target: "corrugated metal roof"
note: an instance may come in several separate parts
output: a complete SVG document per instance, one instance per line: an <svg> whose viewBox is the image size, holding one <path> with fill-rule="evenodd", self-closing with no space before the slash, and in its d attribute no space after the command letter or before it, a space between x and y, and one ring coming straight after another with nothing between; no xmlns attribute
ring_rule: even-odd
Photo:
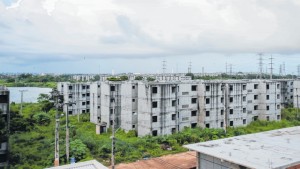
<svg viewBox="0 0 300 169"><path fill-rule="evenodd" d="M66 165L56 167L46 168L47 169L109 169L97 161L96 160L92 160L90 161L82 162Z"/></svg>

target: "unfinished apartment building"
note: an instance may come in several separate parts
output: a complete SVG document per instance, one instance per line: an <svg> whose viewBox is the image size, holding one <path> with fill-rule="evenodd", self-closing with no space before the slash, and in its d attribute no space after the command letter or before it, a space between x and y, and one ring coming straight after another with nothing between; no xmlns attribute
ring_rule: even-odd
<svg viewBox="0 0 300 169"><path fill-rule="evenodd" d="M2 86L0 86L0 110L1 122L1 124L3 119L5 124L2 129L1 127L0 130L0 169L8 167L7 166L8 147L8 143L9 125L9 101L9 90L6 88Z"/></svg>
<svg viewBox="0 0 300 169"><path fill-rule="evenodd" d="M290 95L294 97L296 90L293 89L298 82L293 80L288 81L270 80L222 80L203 81L199 80L167 81L156 81L152 82L142 81L131 81L111 82L109 81L81 83L58 83L58 90L62 92L64 96L65 104L64 111L68 110L70 115L85 113L90 113L90 120L97 125L97 129L98 133L106 132L109 127L113 124L113 113L115 113L115 125L127 131L132 130L136 130L139 136L150 135L165 135L174 133L180 131L186 127L192 127L221 128L229 126L241 126L246 125L258 119L263 120L281 120L281 108L286 105L292 104L295 99L284 99Z"/></svg>

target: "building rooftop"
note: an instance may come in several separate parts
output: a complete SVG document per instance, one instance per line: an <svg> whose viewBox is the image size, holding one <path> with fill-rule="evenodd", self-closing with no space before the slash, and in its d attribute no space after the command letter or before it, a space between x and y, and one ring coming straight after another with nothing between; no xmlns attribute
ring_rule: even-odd
<svg viewBox="0 0 300 169"><path fill-rule="evenodd" d="M291 127L293 128L288 128L259 133L240 136L195 144L185 145L186 148L211 156L233 163L241 165L250 168L283 168L292 166L300 164L300 127Z"/></svg>
<svg viewBox="0 0 300 169"><path fill-rule="evenodd" d="M96 160L92 160L90 161L82 162L71 164L55 167L47 168L45 169L109 169L97 161Z"/></svg>
<svg viewBox="0 0 300 169"><path fill-rule="evenodd" d="M142 160L132 163L124 164L120 164L115 167L118 169L191 169L196 168L196 152L187 152L183 153L180 153L172 155L163 156L163 157L154 158L146 160Z"/></svg>

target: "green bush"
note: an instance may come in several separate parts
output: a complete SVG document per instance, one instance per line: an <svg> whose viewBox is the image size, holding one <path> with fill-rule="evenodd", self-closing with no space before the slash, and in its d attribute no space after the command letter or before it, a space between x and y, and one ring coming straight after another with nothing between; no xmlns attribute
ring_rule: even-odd
<svg viewBox="0 0 300 169"><path fill-rule="evenodd" d="M51 121L50 115L47 114L43 112L39 113L38 113L33 116L34 121L38 124L41 125L49 125Z"/></svg>

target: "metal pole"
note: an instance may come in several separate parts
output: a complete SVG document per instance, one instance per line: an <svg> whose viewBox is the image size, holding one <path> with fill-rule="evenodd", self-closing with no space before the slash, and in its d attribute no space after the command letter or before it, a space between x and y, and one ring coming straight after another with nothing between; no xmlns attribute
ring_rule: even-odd
<svg viewBox="0 0 300 169"><path fill-rule="evenodd" d="M299 96L297 94L297 118L299 118L299 105L298 98Z"/></svg>
<svg viewBox="0 0 300 169"><path fill-rule="evenodd" d="M113 110L112 108L113 118L112 122L113 120L112 125L112 152L111 163L112 169L115 169L115 100L113 100L112 104Z"/></svg>
<svg viewBox="0 0 300 169"><path fill-rule="evenodd" d="M69 115L68 108L69 104L66 104L67 108L66 117L66 151L67 165L69 162Z"/></svg>
<svg viewBox="0 0 300 169"><path fill-rule="evenodd" d="M56 96L56 118L55 133L55 159L54 164L55 168L57 166L59 166L59 122L60 120L58 112L58 97L56 94L55 98Z"/></svg>

